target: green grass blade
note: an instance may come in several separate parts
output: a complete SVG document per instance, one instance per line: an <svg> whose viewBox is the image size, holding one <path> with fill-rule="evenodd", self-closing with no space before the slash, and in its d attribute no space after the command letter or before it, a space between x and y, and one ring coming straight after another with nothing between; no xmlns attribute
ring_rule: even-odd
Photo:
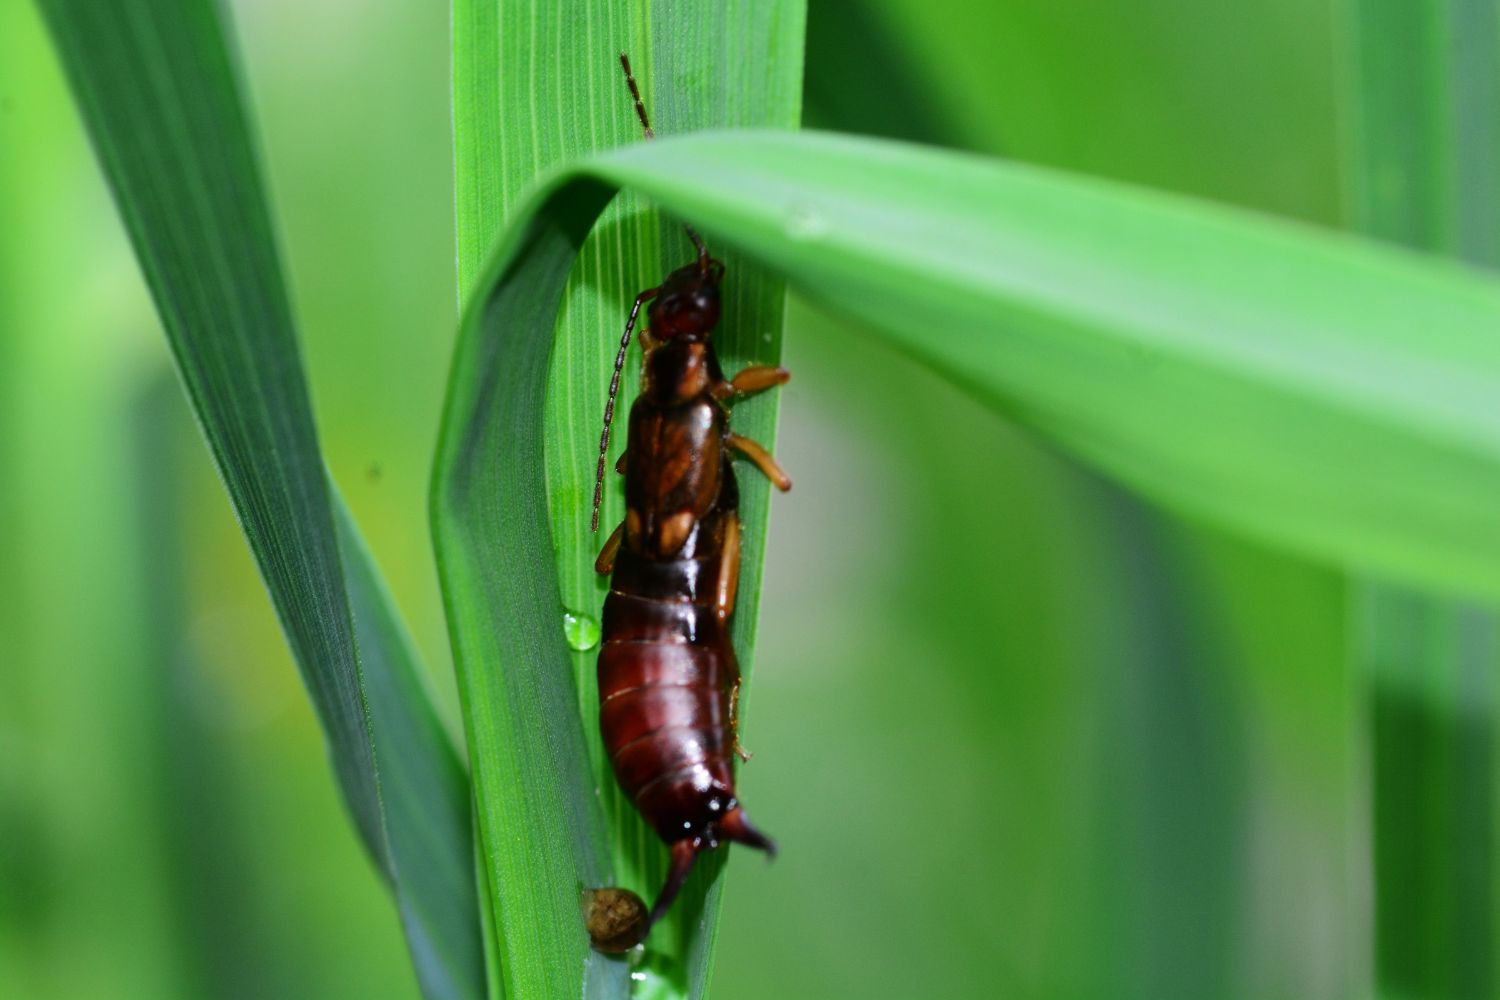
<svg viewBox="0 0 1500 1000"><path fill-rule="evenodd" d="M332 525L311 413L261 187L213 5L187 1L170 10L146 3L108 8L59 0L41 2L74 91L159 308L179 367L250 543L271 587L299 664L337 664L335 669L308 671L306 681L328 729L341 785L371 852L386 864L374 771L339 560ZM285 459L248 471L257 456L279 454Z"/></svg>
<svg viewBox="0 0 1500 1000"><path fill-rule="evenodd" d="M576 996L586 963L590 982L605 995L623 995L627 987L624 965L592 957L580 917L579 890L609 882L608 845L588 766L572 671L562 636L561 608L546 511L542 413L552 326L567 269L603 199L585 207L571 228L539 227L526 241L543 249L529 258L551 268L499 289L466 316L455 357L434 485L433 528L473 766L478 830L500 948L505 996Z"/></svg>
<svg viewBox="0 0 1500 1000"><path fill-rule="evenodd" d="M484 961L478 923L480 918L472 855L469 786L467 776L434 710L413 645L369 551L340 495L334 490L336 523L350 605L359 645L359 662L376 748L380 790L402 921L426 997L454 1000L484 996Z"/></svg>
<svg viewBox="0 0 1500 1000"><path fill-rule="evenodd" d="M430 998L478 997L484 992L471 854L465 782L457 758L418 682L406 643L346 518L342 553L264 195L217 5L198 0L110 5L44 0L41 5L161 316L182 377L325 730L341 790L370 851L396 890L424 988ZM376 770L377 751L390 778L382 789ZM362 678L356 636L364 654Z"/></svg>
<svg viewBox="0 0 1500 1000"><path fill-rule="evenodd" d="M435 478L434 520L473 755L480 826L508 987L520 995L572 990L583 961L596 988L623 992L625 969L616 961L586 956L574 885L609 881L652 897L664 876L666 850L621 796L603 755L597 729L596 650L569 651L562 645L561 612L597 619L605 586L591 566L602 537L589 533L589 507L601 419L613 356L631 299L692 253L686 238L637 201L622 198L609 208L583 248L560 299L528 301L527 309L547 309L536 343L487 325L494 317L472 307L492 291L477 279L495 237L537 175L572 158L640 141L640 132L616 57L628 52L656 131L665 135L724 125L795 125L800 111L803 0L709 4L505 4L490 0L457 0L454 5L454 95L457 230L460 285L474 297L455 365ZM637 993L701 996L710 969L723 856L707 857L670 916L654 930ZM727 367L778 359L784 286L716 246L730 272L720 344ZM734 640L747 673L752 657L769 489L758 477L744 477L742 507L747 531ZM736 429L769 443L775 435L775 393L737 407ZM624 513L613 482L601 516L606 532ZM620 405L628 407L636 380L637 360L630 358ZM538 702L565 717L529 715ZM542 383L521 388L508 381L535 377ZM500 565L515 579L495 584ZM505 365L503 386L491 367ZM521 529L525 539L500 538Z"/></svg>
<svg viewBox="0 0 1500 1000"><path fill-rule="evenodd" d="M1436 598L1403 586L1367 581L1355 591L1354 629L1362 692L1374 692L1370 703L1375 973L1383 996L1492 996L1500 982L1500 968L1492 946L1500 920L1500 787L1496 714L1500 707L1500 628L1493 608ZM1500 4L1492 0L1348 0L1343 6L1349 146L1346 159L1352 226L1381 238L1493 269L1500 268Z"/></svg>
<svg viewBox="0 0 1500 1000"><path fill-rule="evenodd" d="M1436 599L1404 587L1367 583L1355 590L1354 653L1360 683L1369 703L1375 973L1382 997L1492 997L1496 981L1493 948L1497 923L1495 789L1497 682L1500 672L1500 634L1492 609Z"/></svg>
<svg viewBox="0 0 1500 1000"><path fill-rule="evenodd" d="M975 392L1084 460L1161 502L1312 557L1479 593L1500 594L1500 521L1492 501L1500 484L1500 347L1500 284L1463 269L1349 238L1171 197L920 148L806 133L739 132L666 139L600 156L575 170L593 176L574 189L556 177L521 220L556 213L573 198L596 198L596 179L633 188L788 278L815 300L869 323L872 333Z"/></svg>
<svg viewBox="0 0 1500 1000"><path fill-rule="evenodd" d="M1500 119L1500 15L1494 0L1344 0L1341 4L1346 45L1350 128L1348 184L1353 222L1362 230L1385 239L1495 268L1500 266Z"/></svg>

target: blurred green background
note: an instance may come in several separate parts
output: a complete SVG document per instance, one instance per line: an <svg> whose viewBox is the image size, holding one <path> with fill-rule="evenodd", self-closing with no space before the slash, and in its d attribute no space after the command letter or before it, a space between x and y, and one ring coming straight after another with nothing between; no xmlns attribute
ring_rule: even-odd
<svg viewBox="0 0 1500 1000"><path fill-rule="evenodd" d="M1063 460L943 383L793 302L779 456L798 484L774 509L743 793L784 848L774 866L742 853L731 867L713 995L724 1000L811 997L1354 997L1372 992L1367 702L1349 664L1354 632L1345 577L1160 513ZM159 327L33 8L0 5L0 829L0 998L416 997L397 920L338 803L316 725L250 558L173 377ZM961 0L811 1L807 61L807 125L908 137L1150 185L1332 226L1343 216L1333 8L1300 0L1219 6L1178 0L974 3ZM425 514L428 472L456 315L447 6L403 0L371 5L260 0L233 5L249 94L262 142L325 452L407 616L451 720L457 716Z"/></svg>

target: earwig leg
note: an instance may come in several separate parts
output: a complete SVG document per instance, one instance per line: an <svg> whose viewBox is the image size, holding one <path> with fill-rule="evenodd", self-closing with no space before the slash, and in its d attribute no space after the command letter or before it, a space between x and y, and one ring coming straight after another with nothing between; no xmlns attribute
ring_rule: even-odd
<svg viewBox="0 0 1500 1000"><path fill-rule="evenodd" d="M746 368L734 376L731 383L738 395L759 391L787 383L791 376L788 370L780 366L759 365Z"/></svg>
<svg viewBox="0 0 1500 1000"><path fill-rule="evenodd" d="M738 516L729 512L726 516L722 550L720 558L720 570L716 590L716 616L722 622L727 621L733 610L736 598L740 559L740 524Z"/></svg>
<svg viewBox="0 0 1500 1000"><path fill-rule="evenodd" d="M738 706L742 680L737 678L731 691L729 708L730 722L730 729L733 741L733 750L743 763L748 763L754 755L744 747L739 738Z"/></svg>
<svg viewBox="0 0 1500 1000"><path fill-rule="evenodd" d="M721 836L729 840L762 850L769 856L774 858L777 852L775 842L756 829L746 818L741 807L737 805L727 811L717 825Z"/></svg>
<svg viewBox="0 0 1500 1000"><path fill-rule="evenodd" d="M757 365L745 368L728 381L719 383L711 392L716 398L724 399L737 395L742 395L760 391L786 383L790 378L790 372L781 366Z"/></svg>
<svg viewBox="0 0 1500 1000"><path fill-rule="evenodd" d="M667 878L652 908L647 925L653 926L667 910L678 894L685 883L694 865L698 852L698 846L694 839L686 838L671 844L671 860Z"/></svg>
<svg viewBox="0 0 1500 1000"><path fill-rule="evenodd" d="M622 521L609 536L596 559L595 566L596 572L602 575L607 575L612 572L617 554L620 547L625 526Z"/></svg>
<svg viewBox="0 0 1500 1000"><path fill-rule="evenodd" d="M625 470L628 451L621 453L614 467L617 474L623 474Z"/></svg>
<svg viewBox="0 0 1500 1000"><path fill-rule="evenodd" d="M727 439L728 446L742 453L754 463L778 489L784 492L791 488L792 482L770 454L759 443L731 432Z"/></svg>

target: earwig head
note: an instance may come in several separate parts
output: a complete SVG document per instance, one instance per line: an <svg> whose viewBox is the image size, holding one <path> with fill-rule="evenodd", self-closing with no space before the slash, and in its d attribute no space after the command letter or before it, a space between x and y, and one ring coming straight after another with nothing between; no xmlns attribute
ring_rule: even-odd
<svg viewBox="0 0 1500 1000"><path fill-rule="evenodd" d="M663 283L648 312L650 332L658 340L682 339L691 341L706 340L720 318L720 285L723 275L723 264L705 256L698 261L672 272Z"/></svg>

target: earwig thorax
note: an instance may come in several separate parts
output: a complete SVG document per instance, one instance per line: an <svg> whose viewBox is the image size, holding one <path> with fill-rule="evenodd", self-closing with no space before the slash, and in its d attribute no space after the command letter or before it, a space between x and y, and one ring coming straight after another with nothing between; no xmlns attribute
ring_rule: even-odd
<svg viewBox="0 0 1500 1000"><path fill-rule="evenodd" d="M685 403L708 391L715 382L722 380L722 374L710 352L710 346L703 337L682 337L661 345L649 355L643 369L642 394L663 405Z"/></svg>

